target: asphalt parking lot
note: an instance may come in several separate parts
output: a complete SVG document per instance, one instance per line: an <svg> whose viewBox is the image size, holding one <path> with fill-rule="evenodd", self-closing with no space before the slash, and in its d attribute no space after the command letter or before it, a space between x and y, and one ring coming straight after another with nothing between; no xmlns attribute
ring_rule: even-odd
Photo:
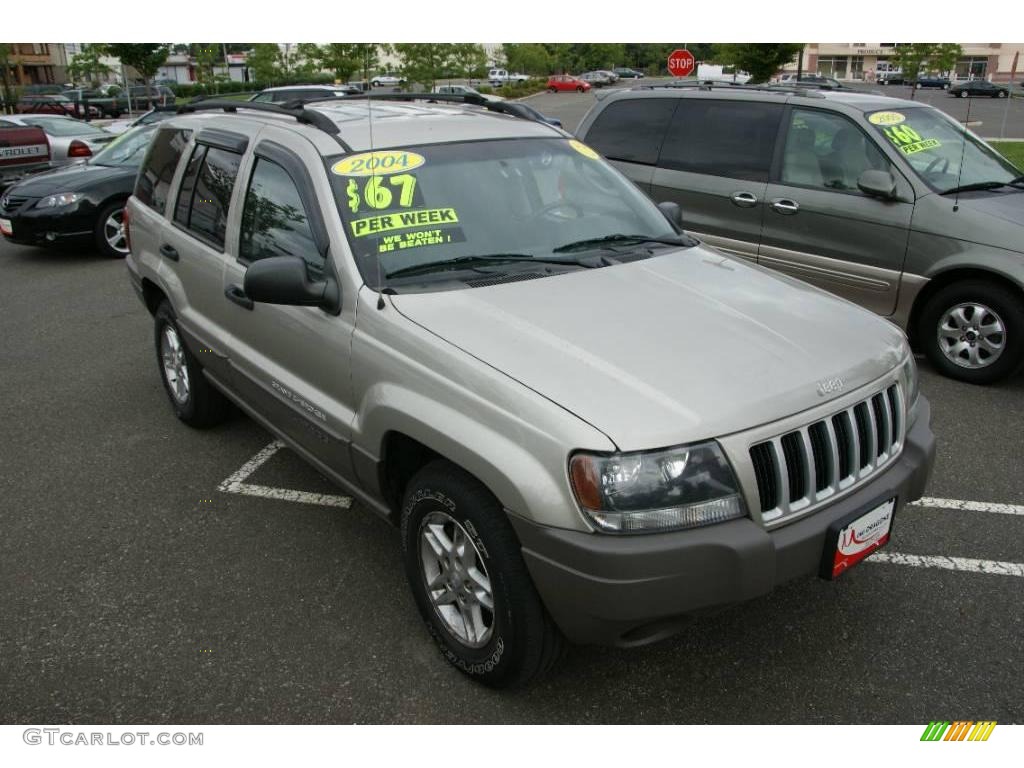
<svg viewBox="0 0 1024 768"><path fill-rule="evenodd" d="M645 649L576 648L555 675L529 691L498 693L481 688L444 663L418 617L400 566L397 531L359 507L243 416L210 431L194 431L174 419L162 389L153 350L151 320L129 286L123 263L85 252L49 251L0 243L0 378L2 382L0 461L0 721L7 723L869 723L919 723L937 719L1024 721L1024 613L1020 606L1024 577L1024 375L996 387L976 388L937 377L922 359L922 390L931 399L939 452L926 503L897 515L892 544L835 583L811 579L794 582L759 600L692 620L680 636ZM592 96L551 96L566 105L563 120Z"/></svg>
<svg viewBox="0 0 1024 768"><path fill-rule="evenodd" d="M875 92L881 95L914 100L937 107L959 121L969 121L973 130L979 135L988 138L1024 139L1024 98L1000 99L978 97L972 98L957 98L937 89L927 89L915 90L908 86L878 86L874 84L855 83L850 87L863 92ZM559 117L567 130L573 131L603 89L596 89L586 94L566 93L549 94L545 93L529 97L529 103L544 114ZM666 78L653 78L635 81L620 81L610 88L628 88L636 85L661 84L671 82Z"/></svg>

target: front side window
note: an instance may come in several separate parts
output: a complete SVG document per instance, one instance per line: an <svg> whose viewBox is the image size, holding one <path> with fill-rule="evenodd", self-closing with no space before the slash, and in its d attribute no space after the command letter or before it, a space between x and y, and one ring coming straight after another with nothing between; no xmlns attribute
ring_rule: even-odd
<svg viewBox="0 0 1024 768"><path fill-rule="evenodd" d="M666 98L648 98L619 100L611 104L598 116L586 137L589 144L607 158L618 160L651 165L655 164L671 117L675 109L677 100Z"/></svg>
<svg viewBox="0 0 1024 768"><path fill-rule="evenodd" d="M781 104L741 101L724 101L690 98L681 100L674 114L662 148L659 165L671 169L751 181L766 181L771 166L773 150L783 108Z"/></svg>
<svg viewBox="0 0 1024 768"><path fill-rule="evenodd" d="M150 145L137 178L134 194L139 201L149 206L159 213L164 213L171 183L183 151L191 139L191 131L171 128L159 130Z"/></svg>
<svg viewBox="0 0 1024 768"><path fill-rule="evenodd" d="M888 170L890 166L881 151L851 121L840 115L816 110L794 109L791 114L783 154L781 173L781 184L858 192L857 181L863 172L871 169Z"/></svg>
<svg viewBox="0 0 1024 768"><path fill-rule="evenodd" d="M538 138L483 141L421 146L327 158L327 168L345 231L364 281L373 286L396 286L387 275L428 264L469 260L483 256L519 257L526 268L537 269L529 259L578 261L580 242L624 234L673 239L677 234L655 205L620 173L609 165L590 147L575 140ZM444 271L422 278L436 281L446 279ZM416 290L403 280L398 290ZM597 245L588 258L608 249ZM629 253L618 258L637 258L639 251ZM614 260L594 264L603 267L618 263ZM652 254L640 248L644 257Z"/></svg>
<svg viewBox="0 0 1024 768"><path fill-rule="evenodd" d="M311 278L322 276L324 260L317 248L299 192L293 180L282 167L264 158L259 158L253 171L243 210L239 256L240 260L248 262L275 256L297 256L305 259Z"/></svg>
<svg viewBox="0 0 1024 768"><path fill-rule="evenodd" d="M928 107L911 107L875 112L867 115L867 119L882 141L891 145L902 156L913 171L935 191L944 192L959 186L990 182L994 184L1011 182L1021 173L981 139L938 110Z"/></svg>
<svg viewBox="0 0 1024 768"><path fill-rule="evenodd" d="M182 182L175 213L175 220L215 247L223 248L225 241L226 225L230 201L241 158L239 154L213 147L197 146Z"/></svg>

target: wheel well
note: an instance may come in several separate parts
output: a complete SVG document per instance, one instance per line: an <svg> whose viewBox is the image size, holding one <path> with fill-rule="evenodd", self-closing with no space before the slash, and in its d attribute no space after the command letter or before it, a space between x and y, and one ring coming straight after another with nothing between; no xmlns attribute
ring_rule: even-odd
<svg viewBox="0 0 1024 768"><path fill-rule="evenodd" d="M907 327L907 333L912 343L916 344L917 329L921 311L934 294L951 284L968 280L983 280L1008 289L1015 293L1024 300L1024 291L1019 284L999 274L987 270L974 268L958 268L941 273L930 280L915 299Z"/></svg>
<svg viewBox="0 0 1024 768"><path fill-rule="evenodd" d="M157 285L144 277L142 280L142 291L145 304L151 315L155 315L158 307L167 297Z"/></svg>
<svg viewBox="0 0 1024 768"><path fill-rule="evenodd" d="M400 513L402 500L407 485L414 475L424 466L435 459L443 458L440 454L407 435L397 432L389 432L384 439L380 469L380 487L391 511L396 517Z"/></svg>

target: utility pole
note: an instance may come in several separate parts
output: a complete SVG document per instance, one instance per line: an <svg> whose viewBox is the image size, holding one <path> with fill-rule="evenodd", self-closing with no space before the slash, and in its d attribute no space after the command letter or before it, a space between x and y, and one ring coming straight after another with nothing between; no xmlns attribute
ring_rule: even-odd
<svg viewBox="0 0 1024 768"><path fill-rule="evenodd" d="M804 48L805 47L801 46L798 56L798 61L797 80L798 84L802 78L803 72L803 64Z"/></svg>

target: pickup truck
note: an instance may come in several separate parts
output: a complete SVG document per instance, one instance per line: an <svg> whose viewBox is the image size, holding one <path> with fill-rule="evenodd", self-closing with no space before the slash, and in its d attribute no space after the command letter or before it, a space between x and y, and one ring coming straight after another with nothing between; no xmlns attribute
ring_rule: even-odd
<svg viewBox="0 0 1024 768"><path fill-rule="evenodd" d="M50 165L51 153L48 139L42 128L33 126L17 126L5 122L0 114L0 192L30 173L48 169Z"/></svg>
<svg viewBox="0 0 1024 768"><path fill-rule="evenodd" d="M118 118L127 108L127 99L123 97L105 96L100 91L83 89L69 89L60 94L77 104L82 104L86 103L91 106L95 106L104 116Z"/></svg>
<svg viewBox="0 0 1024 768"><path fill-rule="evenodd" d="M495 86L507 83L512 83L525 82L529 80L529 76L521 73L510 73L504 69L490 69L488 75L488 81Z"/></svg>

